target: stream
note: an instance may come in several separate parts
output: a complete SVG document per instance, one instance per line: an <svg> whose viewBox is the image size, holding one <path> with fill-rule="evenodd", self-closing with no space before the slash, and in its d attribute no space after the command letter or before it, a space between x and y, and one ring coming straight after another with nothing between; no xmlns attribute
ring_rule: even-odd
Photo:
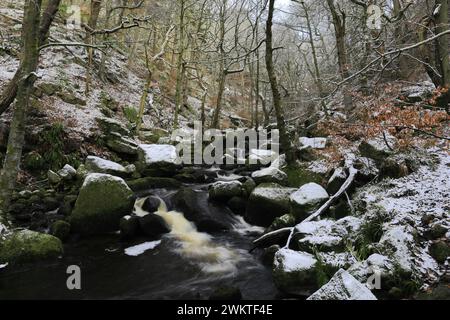
<svg viewBox="0 0 450 320"><path fill-rule="evenodd" d="M247 224L242 217L232 216L234 229L211 235L197 231L194 224L187 220L181 212L172 211L166 206L174 192L159 189L150 191L163 200L157 213L171 226L172 232L162 238L160 242L149 242L144 238L136 239L132 242L121 242L119 234L115 234L69 242L65 246L65 253L63 258L56 262L35 264L24 268L9 270L0 270L0 299L181 299L206 299L217 289L224 286L238 287L241 291L244 299L257 300L275 299L278 293L273 283L271 270L260 262L261 252L256 251L250 254L249 251L252 247L252 241L263 229ZM66 282L70 275L65 272L70 265L80 266L81 272L81 290L67 290ZM147 251L136 256L128 255L135 254L142 244L147 247ZM135 211L139 211L145 197L136 201Z"/></svg>

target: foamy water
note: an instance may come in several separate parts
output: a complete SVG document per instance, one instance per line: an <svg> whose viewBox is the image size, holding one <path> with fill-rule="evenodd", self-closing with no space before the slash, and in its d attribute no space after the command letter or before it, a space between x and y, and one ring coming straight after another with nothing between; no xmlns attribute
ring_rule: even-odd
<svg viewBox="0 0 450 320"><path fill-rule="evenodd" d="M164 201L161 198L161 204L158 210L155 214L161 216L170 227L172 232L169 234L176 242L177 246L174 250L189 261L198 265L201 270L206 273L223 274L232 274L237 272L237 264L243 259L242 252L225 246L214 243L212 235L198 231L195 225L184 217L183 213L175 211L168 211ZM138 217L149 213L141 208L147 198L136 200L135 209L135 213Z"/></svg>

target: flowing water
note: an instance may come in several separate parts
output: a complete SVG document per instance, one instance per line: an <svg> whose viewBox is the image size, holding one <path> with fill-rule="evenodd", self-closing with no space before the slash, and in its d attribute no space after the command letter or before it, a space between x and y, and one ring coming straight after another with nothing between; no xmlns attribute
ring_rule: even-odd
<svg viewBox="0 0 450 320"><path fill-rule="evenodd" d="M161 200L161 206L156 214L160 215L172 229L171 233L165 236L159 241L148 242L145 238L129 243L121 243L118 234L75 241L66 245L64 257L56 263L35 265L24 269L0 270L0 299L30 299L35 298L50 299L206 299L216 289L222 286L234 286L240 288L245 299L274 299L277 293L273 284L270 270L261 264L258 253L250 254L251 243L255 236L262 229L247 224L242 217L234 216L234 228L228 231L212 235L198 231L194 224L186 219L183 213L169 210L165 202ZM82 289L73 291L67 289L66 282L68 275L65 270L71 265L80 266ZM145 198L136 200L135 213L139 216L147 213L141 209ZM164 199L170 198L171 193L159 190L154 191Z"/></svg>

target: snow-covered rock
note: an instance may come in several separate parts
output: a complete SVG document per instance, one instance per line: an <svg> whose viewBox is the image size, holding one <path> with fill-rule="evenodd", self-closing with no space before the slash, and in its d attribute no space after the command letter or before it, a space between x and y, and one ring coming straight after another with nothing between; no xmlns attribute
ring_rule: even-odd
<svg viewBox="0 0 450 320"><path fill-rule="evenodd" d="M299 140L300 144L302 149L310 148L317 149L325 149L326 147L327 142L327 138L314 138L300 137Z"/></svg>
<svg viewBox="0 0 450 320"><path fill-rule="evenodd" d="M176 147L171 145L164 145L155 144L151 145L139 145L138 151L139 159L139 169L147 175L157 175L161 173L174 173L174 168L178 165L180 160L178 156Z"/></svg>
<svg viewBox="0 0 450 320"><path fill-rule="evenodd" d="M339 268L347 269L354 265L357 261L356 259L351 253L347 252L335 253L337 252L319 252L318 251L317 256L320 260L322 264L329 268L338 270Z"/></svg>
<svg viewBox="0 0 450 320"><path fill-rule="evenodd" d="M275 151L269 150L255 149L251 149L249 155L249 160L250 164L255 164L260 163L264 165L267 165L272 163L272 161L276 160L279 156Z"/></svg>
<svg viewBox="0 0 450 320"><path fill-rule="evenodd" d="M336 251L340 250L343 246L343 238L339 236L335 235L320 235L316 236L307 236L299 240L297 244L300 250L312 253L316 250L320 250L322 252L329 252Z"/></svg>
<svg viewBox="0 0 450 320"><path fill-rule="evenodd" d="M312 213L323 203L329 198L327 191L321 186L315 183L309 183L304 185L298 190L290 196L290 201L292 213L295 215L298 220L303 220L309 216Z"/></svg>
<svg viewBox="0 0 450 320"><path fill-rule="evenodd" d="M232 181L226 182L220 181L211 185L209 189L209 198L212 200L221 201L225 201L229 200L234 197L240 197L243 192L243 187L241 182L237 181Z"/></svg>
<svg viewBox="0 0 450 320"><path fill-rule="evenodd" d="M380 251L381 252L389 256L403 271L408 272L412 272L412 260L414 259L413 248L415 247L415 243L414 238L411 231L409 227L403 226L388 226L386 231L383 235L378 245L377 246Z"/></svg>
<svg viewBox="0 0 450 320"><path fill-rule="evenodd" d="M381 279L384 283L385 289L387 289L387 284L389 280L394 276L395 270L395 266L392 260L386 256L378 254L373 254L364 261L353 264L347 271L359 281L365 284L372 275L377 274L381 277Z"/></svg>
<svg viewBox="0 0 450 320"><path fill-rule="evenodd" d="M66 164L62 169L58 171L58 175L64 180L70 180L76 177L76 169L71 166L72 165Z"/></svg>
<svg viewBox="0 0 450 320"><path fill-rule="evenodd" d="M127 177L129 174L126 169L126 168L119 164L115 162L98 157L92 156L88 156L85 162L85 166L88 171L92 173L101 173L108 174L121 177Z"/></svg>
<svg viewBox="0 0 450 320"><path fill-rule="evenodd" d="M246 216L246 220L250 223L261 226L267 227L271 225L275 218L282 216L289 213L289 197L296 190L291 188L286 188L274 183L270 183L268 184L262 184L255 188L251 194L248 201Z"/></svg>
<svg viewBox="0 0 450 320"><path fill-rule="evenodd" d="M350 274L346 270L340 269L326 285L325 285L308 298L308 300L377 300L376 298L369 289L358 281Z"/></svg>
<svg viewBox="0 0 450 320"><path fill-rule="evenodd" d="M275 167L268 167L252 173L252 177L257 184L275 182L273 183L277 183L284 184L287 180L288 178L287 174Z"/></svg>
<svg viewBox="0 0 450 320"><path fill-rule="evenodd" d="M106 141L106 144L109 149L117 153L121 154L130 155L134 156L138 154L138 144L134 141L119 134L112 132L108 137Z"/></svg>
<svg viewBox="0 0 450 320"><path fill-rule="evenodd" d="M308 253L295 251L288 249L280 249L275 255L273 270L273 274L275 285L283 292L291 294L305 294L309 289L314 288L316 281L316 267L317 261L313 255Z"/></svg>

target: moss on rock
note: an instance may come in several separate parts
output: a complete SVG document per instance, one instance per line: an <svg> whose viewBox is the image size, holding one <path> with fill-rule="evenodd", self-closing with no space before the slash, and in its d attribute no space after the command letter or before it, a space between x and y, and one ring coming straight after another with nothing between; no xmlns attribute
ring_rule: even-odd
<svg viewBox="0 0 450 320"><path fill-rule="evenodd" d="M0 241L0 263L9 263L10 265L14 265L45 260L54 259L62 255L63 253L63 247L61 241L57 238L53 236L32 231L26 230L20 230L22 231L13 232L7 235L2 239Z"/></svg>
<svg viewBox="0 0 450 320"><path fill-rule="evenodd" d="M134 203L134 195L123 179L105 174L91 174L86 177L73 211L70 217L70 221L73 231L87 235L118 230L120 219L124 216L131 213Z"/></svg>

